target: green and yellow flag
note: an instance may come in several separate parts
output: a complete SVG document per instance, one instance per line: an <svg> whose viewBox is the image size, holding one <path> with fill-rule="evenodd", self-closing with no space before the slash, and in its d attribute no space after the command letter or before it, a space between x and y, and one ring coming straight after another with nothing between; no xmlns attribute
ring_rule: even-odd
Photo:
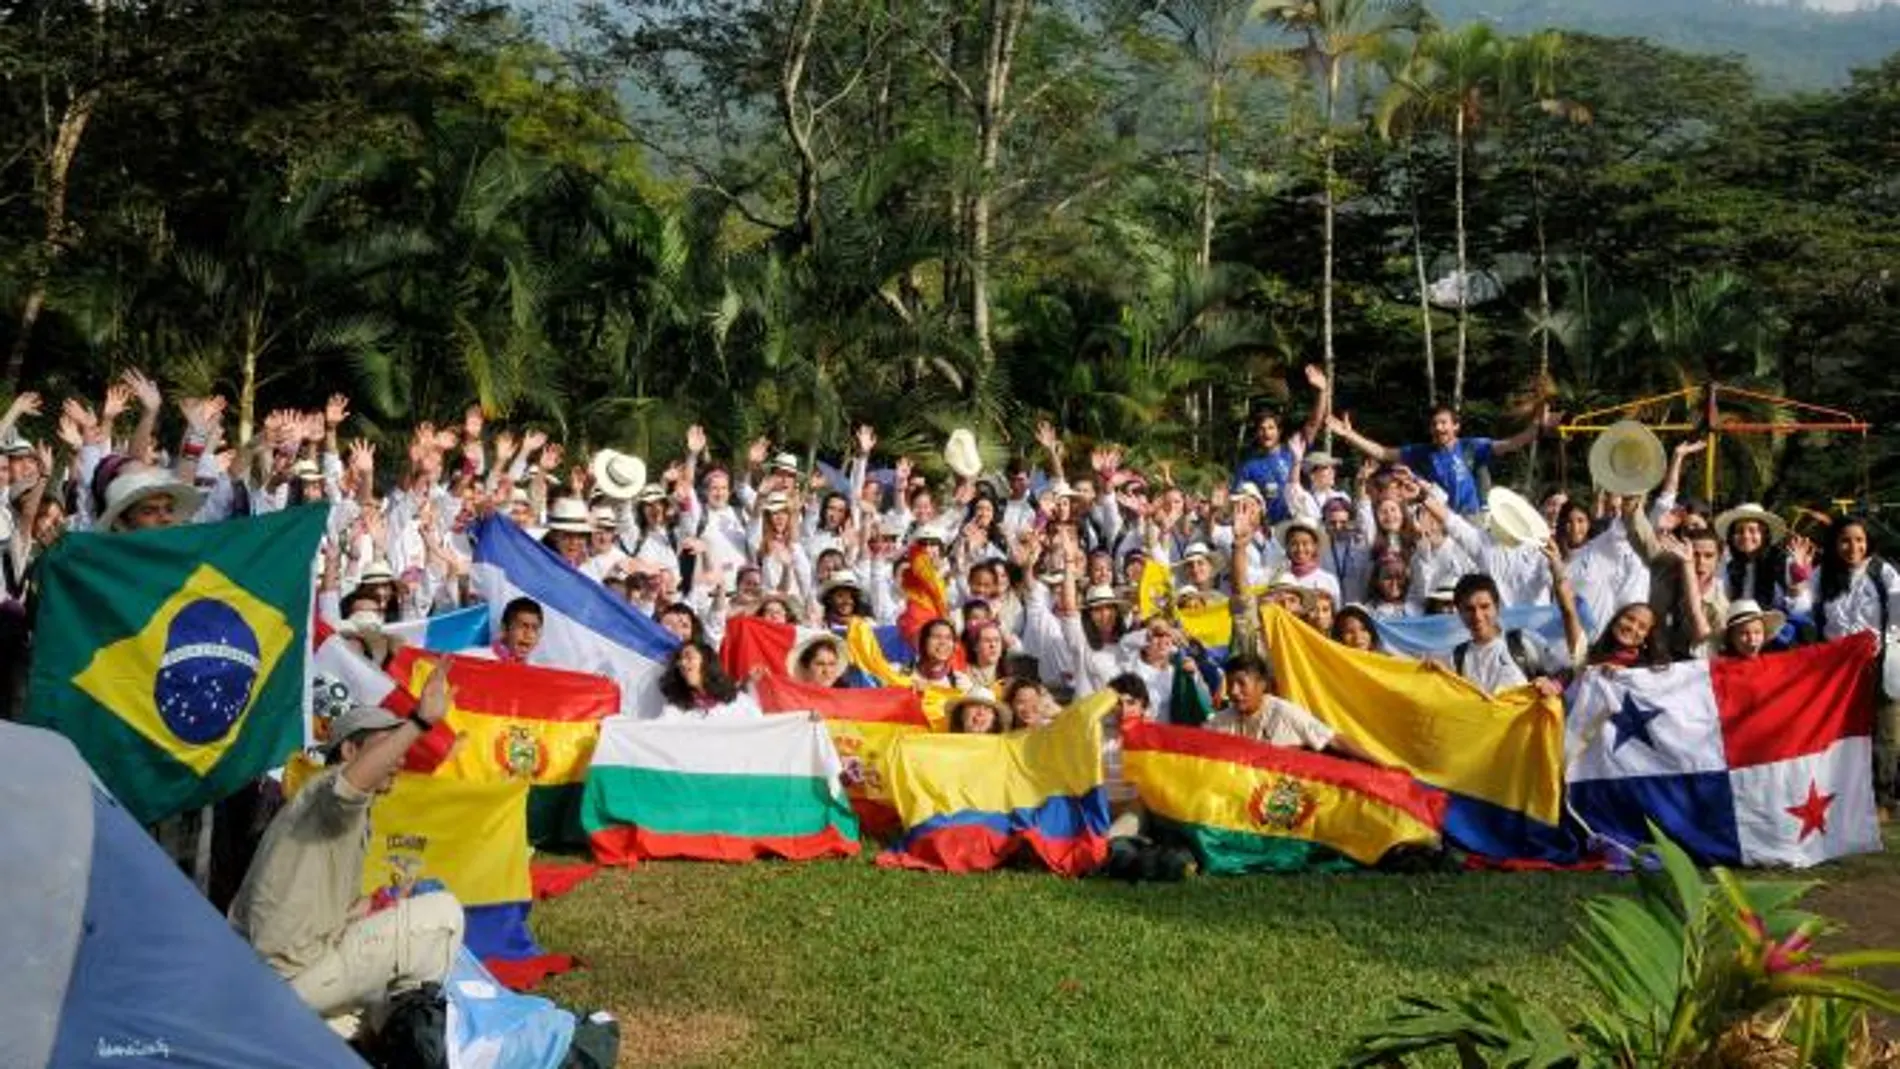
<svg viewBox="0 0 1900 1069"><path fill-rule="evenodd" d="M219 800L302 746L309 625L312 615L312 565L327 519L327 505L312 505L248 519L143 532L71 534L58 542L40 562L40 590L26 714L28 721L58 731L73 741L103 782L138 820L148 823Z"/></svg>

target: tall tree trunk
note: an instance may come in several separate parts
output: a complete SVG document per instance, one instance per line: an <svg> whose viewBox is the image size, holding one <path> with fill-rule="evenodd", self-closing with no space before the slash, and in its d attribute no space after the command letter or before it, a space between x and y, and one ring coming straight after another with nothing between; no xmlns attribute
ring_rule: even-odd
<svg viewBox="0 0 1900 1069"><path fill-rule="evenodd" d="M1224 86L1220 72L1216 69L1209 74L1201 184L1200 241L1196 264L1205 269L1211 266L1211 248L1215 225L1215 188L1219 158L1218 128Z"/></svg>
<svg viewBox="0 0 1900 1069"><path fill-rule="evenodd" d="M5 377L10 392L17 392L33 333L46 301L48 283L55 263L63 251L67 227L66 212L70 170L84 132L99 99L99 90L91 89L70 98L57 126L46 164L46 195L41 250L32 269L32 277L22 308L16 335L7 358Z"/></svg>
<svg viewBox="0 0 1900 1069"><path fill-rule="evenodd" d="M1438 400L1436 376L1434 332L1429 290L1430 284L1422 241L1422 230L1415 190L1411 206L1413 249L1419 294L1420 313L1429 404L1436 405Z"/></svg>
<svg viewBox="0 0 1900 1069"><path fill-rule="evenodd" d="M1466 224L1466 117L1462 100L1457 111L1455 126L1456 173L1455 178L1456 246L1458 278L1457 339L1452 407L1462 414L1467 355L1468 309L1470 301L1470 280L1468 272Z"/></svg>
<svg viewBox="0 0 1900 1069"><path fill-rule="evenodd" d="M805 72L824 0L800 0L780 67L777 101L780 116L797 159L795 220L793 230L793 252L815 240L817 227L817 161L812 142L812 117L802 99Z"/></svg>
<svg viewBox="0 0 1900 1069"><path fill-rule="evenodd" d="M1340 66L1340 60L1335 56L1327 61L1325 126L1322 132L1324 161L1322 319L1323 368L1329 389L1335 389L1334 311L1335 267L1336 164L1333 131ZM1329 427L1325 434L1325 449L1331 451L1332 433Z"/></svg>
<svg viewBox="0 0 1900 1069"><path fill-rule="evenodd" d="M1537 253L1539 335L1538 390L1543 391L1550 375L1551 336L1548 255L1543 203L1543 192L1541 176L1541 159L1534 155L1532 169L1533 214ZM1527 488L1534 487L1539 469L1539 451L1540 437L1532 439L1529 451Z"/></svg>
<svg viewBox="0 0 1900 1069"><path fill-rule="evenodd" d="M1004 113L1011 69L1019 33L1031 0L988 0L988 40L986 49L982 95L978 103L978 165L977 187L971 199L969 240L971 323L981 361L987 367L995 359L989 286L993 193L1006 117Z"/></svg>

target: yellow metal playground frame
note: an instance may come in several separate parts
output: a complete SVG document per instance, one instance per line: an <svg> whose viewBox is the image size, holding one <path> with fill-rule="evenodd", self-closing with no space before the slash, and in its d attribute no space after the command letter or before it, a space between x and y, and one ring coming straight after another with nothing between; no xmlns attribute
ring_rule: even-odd
<svg viewBox="0 0 1900 1069"><path fill-rule="evenodd" d="M1559 465L1561 483L1569 485L1568 445L1572 435L1596 435L1620 420L1637 419L1659 434L1671 432L1705 437L1708 447L1703 454L1703 498L1714 501L1719 439L1725 435L1785 435L1806 432L1836 432L1859 433L1861 440L1859 499L1866 498L1869 483L1866 442L1872 426L1847 411L1712 382L1579 414L1557 429L1560 436ZM1755 422L1740 419L1724 420L1720 403L1725 396L1793 409L1798 416L1821 417ZM1665 422L1647 422L1641 414L1661 406ZM1852 504L1852 499L1836 499L1837 507ZM1683 403L1679 415L1675 403ZM1700 409L1699 419L1691 417Z"/></svg>

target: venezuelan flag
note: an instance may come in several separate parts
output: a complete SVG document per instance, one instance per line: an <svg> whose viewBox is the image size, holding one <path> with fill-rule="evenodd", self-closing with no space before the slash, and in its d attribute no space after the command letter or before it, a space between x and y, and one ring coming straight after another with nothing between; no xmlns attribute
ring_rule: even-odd
<svg viewBox="0 0 1900 1069"><path fill-rule="evenodd" d="M1493 858L1574 861L1577 843L1560 825L1564 792L1563 760L1565 729L1562 704L1528 687L1494 696L1437 665L1350 649L1333 641L1274 605L1263 609L1264 632L1280 692L1385 763L1406 768L1421 781L1452 793L1444 834L1462 849Z"/></svg>
<svg viewBox="0 0 1900 1069"><path fill-rule="evenodd" d="M769 674L760 678L755 688L760 707L767 713L817 713L825 722L842 766L842 779L862 832L881 839L893 837L903 829L891 800L886 767L890 748L902 737L931 731L919 697L914 690L899 688L830 688L814 686Z"/></svg>
<svg viewBox="0 0 1900 1069"><path fill-rule="evenodd" d="M478 782L520 780L529 783L527 835L537 845L583 842L578 815L581 794L599 735L600 721L619 712L619 690L612 680L593 675L528 665L403 649L391 663L390 671L416 694L439 662L449 665L454 703L445 721L460 740L434 772L437 776Z"/></svg>
<svg viewBox="0 0 1900 1069"><path fill-rule="evenodd" d="M1138 722L1124 725L1122 736L1124 770L1150 815L1171 822L1191 843L1209 874L1297 871L1317 867L1339 867L1343 861L1371 866L1396 846L1438 847L1447 798L1402 772L1199 729Z"/></svg>
<svg viewBox="0 0 1900 1069"><path fill-rule="evenodd" d="M1021 848L1033 852L1051 871L1064 876L1085 876L1105 861L1110 816L1101 765L1102 719L1115 708L1113 692L1101 692L1067 707L1048 727L995 736L913 734L900 738L890 750L887 766L891 795L906 829L904 836L876 860L879 866L965 872L996 869Z"/></svg>
<svg viewBox="0 0 1900 1069"><path fill-rule="evenodd" d="M888 660L876 628L866 619L860 618L853 621L847 630L846 641L848 656L855 666L885 687L913 689L913 678ZM921 694L923 712L932 730L942 732L948 729L947 705L961 693L954 688L927 684Z"/></svg>

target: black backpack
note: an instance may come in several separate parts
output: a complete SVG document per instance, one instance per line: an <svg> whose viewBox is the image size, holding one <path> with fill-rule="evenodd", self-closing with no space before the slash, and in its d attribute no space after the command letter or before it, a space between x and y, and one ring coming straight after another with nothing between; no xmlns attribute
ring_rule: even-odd
<svg viewBox="0 0 1900 1069"><path fill-rule="evenodd" d="M1508 653L1512 661L1528 681L1535 679L1542 673L1539 666L1531 661L1524 633L1521 629L1511 629L1504 633ZM1468 640L1458 644L1453 651L1453 666L1456 673L1461 676L1465 675L1465 668L1468 654L1473 644Z"/></svg>
<svg viewBox="0 0 1900 1069"><path fill-rule="evenodd" d="M431 983L396 996L391 1002L386 1021L362 1053L373 1069L448 1069L447 1032L447 1000L439 984Z"/></svg>

